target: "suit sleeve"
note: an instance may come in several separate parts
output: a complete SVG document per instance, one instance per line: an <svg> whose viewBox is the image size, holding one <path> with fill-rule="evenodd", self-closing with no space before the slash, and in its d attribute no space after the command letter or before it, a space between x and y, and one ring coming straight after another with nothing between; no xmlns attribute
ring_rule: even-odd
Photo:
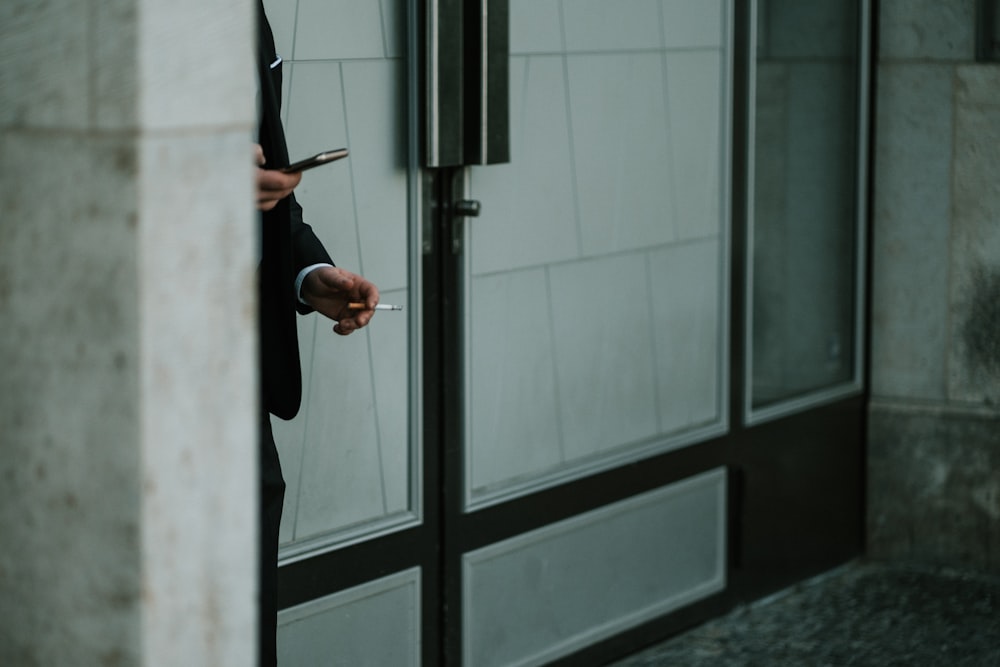
<svg viewBox="0 0 1000 667"><path fill-rule="evenodd" d="M334 263L329 254L310 226L304 222L302 208L291 194L290 211L292 256L293 260L293 278L304 268L311 265L324 263L333 265ZM296 299L296 309L302 314L309 314L313 310Z"/></svg>

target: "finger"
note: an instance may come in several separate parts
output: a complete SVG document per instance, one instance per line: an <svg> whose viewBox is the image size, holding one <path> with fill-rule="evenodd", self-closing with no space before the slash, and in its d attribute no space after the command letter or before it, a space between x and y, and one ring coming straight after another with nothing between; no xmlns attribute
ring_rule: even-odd
<svg viewBox="0 0 1000 667"><path fill-rule="evenodd" d="M357 276L358 280L358 288L359 292L364 298L367 301L373 300L377 303L379 296L379 292L374 283L360 276Z"/></svg>
<svg viewBox="0 0 1000 667"><path fill-rule="evenodd" d="M267 205L272 207L285 198L293 191L273 191L275 192L260 193L257 198L258 205Z"/></svg>
<svg viewBox="0 0 1000 667"><path fill-rule="evenodd" d="M285 192L290 193L298 185L301 180L301 173L291 173L287 174L276 170L258 169L257 178L258 189L262 191L273 192Z"/></svg>
<svg viewBox="0 0 1000 667"><path fill-rule="evenodd" d="M258 168L256 181L257 191L257 209L264 211L272 210L279 201L289 196L300 181L301 176L296 174L286 174L273 170L267 170Z"/></svg>
<svg viewBox="0 0 1000 667"><path fill-rule="evenodd" d="M366 304L369 311L373 311L380 301L380 295L376 286L371 282L363 278L358 286L358 291Z"/></svg>
<svg viewBox="0 0 1000 667"><path fill-rule="evenodd" d="M341 320L342 323L346 323L351 330L356 330L361 329L367 326L375 315L375 310L366 310L359 312L353 312L347 317Z"/></svg>
<svg viewBox="0 0 1000 667"><path fill-rule="evenodd" d="M253 144L253 155L254 163L258 166L263 166L266 162L263 150L260 144Z"/></svg>
<svg viewBox="0 0 1000 667"><path fill-rule="evenodd" d="M276 206L278 202L285 198L288 193L276 192L270 192L266 193L259 193L257 199L257 205L258 209L267 211L270 210Z"/></svg>
<svg viewBox="0 0 1000 667"><path fill-rule="evenodd" d="M346 305L353 311L374 311L379 302L380 298L379 292L375 285L369 281L355 274L351 274L354 285L351 295L351 301Z"/></svg>
<svg viewBox="0 0 1000 667"><path fill-rule="evenodd" d="M364 311L353 318L356 326L356 328L362 328L368 325L374 315L375 311L373 310Z"/></svg>

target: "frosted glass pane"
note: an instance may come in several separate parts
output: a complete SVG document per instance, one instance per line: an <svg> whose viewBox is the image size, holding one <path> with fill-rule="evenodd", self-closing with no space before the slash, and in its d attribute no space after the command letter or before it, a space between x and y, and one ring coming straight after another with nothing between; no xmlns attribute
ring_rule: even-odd
<svg viewBox="0 0 1000 667"><path fill-rule="evenodd" d="M372 380L368 355L369 347L368 332L361 332L345 338L335 335L324 321L318 327L311 371L312 381L306 389L306 448L300 473L299 504L295 533L296 539L312 536L339 526L352 524L381 516L386 508L375 421Z"/></svg>
<svg viewBox="0 0 1000 667"><path fill-rule="evenodd" d="M380 3L372 0L298 0L294 56L295 60L318 60L364 58L383 58L386 52Z"/></svg>
<svg viewBox="0 0 1000 667"><path fill-rule="evenodd" d="M336 63L286 63L284 65L289 75L289 98L287 111L286 132L290 159L297 159L330 148L347 146L348 141L343 99L340 65ZM349 158L304 173L302 181L296 190L296 196L304 211L304 219L323 241L337 263L357 271L359 261L354 199L351 177L351 167Z"/></svg>
<svg viewBox="0 0 1000 667"><path fill-rule="evenodd" d="M562 424L565 449L569 458L579 458L652 436L658 432L655 390L652 360L653 346L645 256L638 253L558 266L551 269L552 316L555 336L558 343L555 354L559 387L559 417Z"/></svg>
<svg viewBox="0 0 1000 667"><path fill-rule="evenodd" d="M666 48L718 47L722 44L725 26L724 11L725 0L663 0L663 22Z"/></svg>
<svg viewBox="0 0 1000 667"><path fill-rule="evenodd" d="M397 289L406 286L408 229L407 220L407 153L405 103L405 69L401 60L382 60L371 62L349 62L342 65L347 112L348 138L347 144L351 152L348 162L353 182L356 207L355 211L363 260L360 270L383 289Z"/></svg>
<svg viewBox="0 0 1000 667"><path fill-rule="evenodd" d="M376 421L378 432L378 444L385 498L386 512L391 514L409 509L410 495L410 469L409 422L406 418L409 406L408 359L408 320L406 315L412 307L406 290L381 291L382 302L404 306L404 312L378 312L367 330L370 337Z"/></svg>
<svg viewBox="0 0 1000 667"><path fill-rule="evenodd" d="M721 419L720 374L718 350L721 342L722 322L722 260L718 241L714 239L691 244L664 248L650 254L652 296L656 348L657 390L661 430L668 432L691 428Z"/></svg>
<svg viewBox="0 0 1000 667"><path fill-rule="evenodd" d="M419 304L410 302L410 240L407 117L405 2L401 0L356 3L343 0L267 0L279 52L284 55L284 120L290 155L294 159L334 147L349 147L349 158L305 173L296 193L306 218L339 266L366 276L379 286L383 302L404 305L404 312L378 312L367 330L345 338L333 334L331 321L314 314L298 318L303 382L303 407L293 421L272 420L287 486L280 536L283 557L291 557L340 540L412 522L416 517L415 466L419 465L412 440L411 415L414 398L412 309Z"/></svg>
<svg viewBox="0 0 1000 667"><path fill-rule="evenodd" d="M278 618L277 645L278 664L284 667L381 667L385 666L400 667L420 665L420 570L410 570L279 612Z"/></svg>
<svg viewBox="0 0 1000 667"><path fill-rule="evenodd" d="M285 111L286 138L291 159L303 158L327 148L347 146L347 122L344 112L343 85L339 63L300 63L286 60L282 65L289 93ZM332 172L343 173L345 163L341 161L306 173L303 177Z"/></svg>
<svg viewBox="0 0 1000 667"><path fill-rule="evenodd" d="M724 156L722 152L723 94L721 58L717 51L704 52L672 53L666 56L673 171L676 219L679 238L697 238L717 234L721 223L723 170Z"/></svg>
<svg viewBox="0 0 1000 667"><path fill-rule="evenodd" d="M466 222L467 364L472 395L468 403L467 504L476 507L699 440L725 431L727 281L725 277L729 156L729 122L730 1L724 0L511 0L511 163L471 169L471 196L483 202L481 217ZM554 406L555 420L538 416ZM566 45L557 49L560 30Z"/></svg>
<svg viewBox="0 0 1000 667"><path fill-rule="evenodd" d="M661 244L673 240L675 233L674 174L666 104L663 59L659 53L622 55L570 56L568 62L573 140L583 249L585 255Z"/></svg>
<svg viewBox="0 0 1000 667"><path fill-rule="evenodd" d="M725 588L726 479L724 470L718 469L464 555L463 664L480 667L540 665Z"/></svg>
<svg viewBox="0 0 1000 667"><path fill-rule="evenodd" d="M500 274L475 279L472 286L472 300L477 305L470 343L471 375L471 451L469 475L473 489L480 493L501 481L514 479L527 473L557 465L561 460L557 416L553 339L549 315L551 301L544 295L545 273L542 269Z"/></svg>
<svg viewBox="0 0 1000 667"><path fill-rule="evenodd" d="M510 0L509 8L510 14L510 52L514 54L537 53L557 53L562 51L562 33L559 6L559 0Z"/></svg>
<svg viewBox="0 0 1000 667"><path fill-rule="evenodd" d="M651 49L662 48L659 0L570 0L563 3L567 49L571 51L596 51Z"/></svg>
<svg viewBox="0 0 1000 667"><path fill-rule="evenodd" d="M572 162L569 135L563 60L558 57L519 57L511 59L511 113L512 163L473 169L472 194L485 203L480 217L469 226L473 271L477 274L537 265L577 257L579 253L571 166Z"/></svg>

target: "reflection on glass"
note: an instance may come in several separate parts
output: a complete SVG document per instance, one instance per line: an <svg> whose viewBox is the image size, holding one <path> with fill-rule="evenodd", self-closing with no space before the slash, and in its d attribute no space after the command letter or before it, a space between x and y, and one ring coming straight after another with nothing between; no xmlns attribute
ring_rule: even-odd
<svg viewBox="0 0 1000 667"><path fill-rule="evenodd" d="M292 422L272 419L287 486L281 529L282 556L286 558L399 527L418 519L417 457L410 418L413 398L411 313L415 304L411 299L408 201L405 36L405 3L366 3L348 18L341 4L272 0L268 8L274 22L282 50L295 56L285 58L285 128L291 156L315 154L317 147L349 146L350 158L307 172L296 192L309 222L339 265L364 275L379 286L383 302L404 305L402 313L378 312L369 327L347 338L333 335L329 320L313 315L298 318L303 374L303 406ZM315 26L334 26L336 40Z"/></svg>
<svg viewBox="0 0 1000 667"><path fill-rule="evenodd" d="M854 380L856 282L858 131L858 1L804 3L798 0L762 0L758 5L758 48L756 66L756 121L753 205L752 407L756 409Z"/></svg>

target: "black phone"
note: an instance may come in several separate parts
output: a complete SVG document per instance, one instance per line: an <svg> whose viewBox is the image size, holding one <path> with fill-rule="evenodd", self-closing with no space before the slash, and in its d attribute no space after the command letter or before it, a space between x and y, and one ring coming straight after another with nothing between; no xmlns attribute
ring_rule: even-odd
<svg viewBox="0 0 1000 667"><path fill-rule="evenodd" d="M291 164L279 170L285 173L291 173L300 172L325 164L347 157L349 149L341 148L322 152L310 157Z"/></svg>

